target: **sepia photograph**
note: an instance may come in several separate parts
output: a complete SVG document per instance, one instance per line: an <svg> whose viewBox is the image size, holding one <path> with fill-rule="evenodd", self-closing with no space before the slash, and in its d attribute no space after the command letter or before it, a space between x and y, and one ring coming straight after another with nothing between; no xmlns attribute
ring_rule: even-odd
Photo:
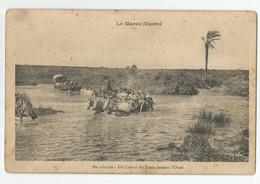
<svg viewBox="0 0 260 184"><path fill-rule="evenodd" d="M256 67L256 13L248 11L160 11L122 10L62 10L12 9L6 13L6 147L5 153L6 167L12 172L63 172L98 173L155 173L207 174L212 173L221 174L253 174L255 169L255 143Z"/></svg>

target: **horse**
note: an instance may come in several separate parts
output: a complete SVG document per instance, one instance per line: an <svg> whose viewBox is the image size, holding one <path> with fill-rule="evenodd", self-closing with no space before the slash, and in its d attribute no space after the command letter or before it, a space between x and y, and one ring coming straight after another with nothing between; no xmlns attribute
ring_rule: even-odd
<svg viewBox="0 0 260 184"><path fill-rule="evenodd" d="M34 110L33 106L29 97L24 93L21 94L17 93L15 95L15 116L20 118L20 122L22 123L23 117L27 116L31 116L32 119L36 119L37 117L37 115Z"/></svg>
<svg viewBox="0 0 260 184"><path fill-rule="evenodd" d="M106 99L100 98L98 92L95 90L93 90L91 95L89 99L87 110L91 109L92 110L96 112L94 113L97 113L104 112L104 108L102 107L104 107L106 103Z"/></svg>

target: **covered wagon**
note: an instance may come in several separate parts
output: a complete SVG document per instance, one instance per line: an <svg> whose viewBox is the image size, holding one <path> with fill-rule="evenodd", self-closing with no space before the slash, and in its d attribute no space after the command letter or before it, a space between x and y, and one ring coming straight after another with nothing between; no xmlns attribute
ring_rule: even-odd
<svg viewBox="0 0 260 184"><path fill-rule="evenodd" d="M61 91L78 92L81 90L81 86L76 82L70 80L66 77L64 75L58 74L53 76L53 80L54 88L59 89Z"/></svg>

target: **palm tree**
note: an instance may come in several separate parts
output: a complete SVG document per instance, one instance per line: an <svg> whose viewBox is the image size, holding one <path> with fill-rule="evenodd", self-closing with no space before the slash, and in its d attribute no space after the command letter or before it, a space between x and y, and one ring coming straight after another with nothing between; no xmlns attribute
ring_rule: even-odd
<svg viewBox="0 0 260 184"><path fill-rule="evenodd" d="M219 31L208 31L207 35L205 36L207 37L202 37L203 42L204 40L205 48L205 82L207 82L207 78L208 62L208 58L209 48L214 49L215 47L215 42L216 40L220 40L220 36L221 36Z"/></svg>

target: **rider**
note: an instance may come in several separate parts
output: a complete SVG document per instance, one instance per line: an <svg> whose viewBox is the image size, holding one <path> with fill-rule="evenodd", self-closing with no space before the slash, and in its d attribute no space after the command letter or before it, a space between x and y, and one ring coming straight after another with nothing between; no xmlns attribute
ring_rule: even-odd
<svg viewBox="0 0 260 184"><path fill-rule="evenodd" d="M111 81L109 81L106 83L107 84L103 86L101 90L101 93L102 97L106 98L110 96L113 89L112 86Z"/></svg>
<svg viewBox="0 0 260 184"><path fill-rule="evenodd" d="M140 89L137 94L137 96L140 102L141 102L145 100L147 95L146 94L146 93L141 91Z"/></svg>
<svg viewBox="0 0 260 184"><path fill-rule="evenodd" d="M118 93L116 89L112 89L111 92L111 94L108 98L106 103L105 104L104 109L107 109L108 110L108 114L110 114L113 112L111 111L117 110L117 101L118 103L117 95Z"/></svg>

